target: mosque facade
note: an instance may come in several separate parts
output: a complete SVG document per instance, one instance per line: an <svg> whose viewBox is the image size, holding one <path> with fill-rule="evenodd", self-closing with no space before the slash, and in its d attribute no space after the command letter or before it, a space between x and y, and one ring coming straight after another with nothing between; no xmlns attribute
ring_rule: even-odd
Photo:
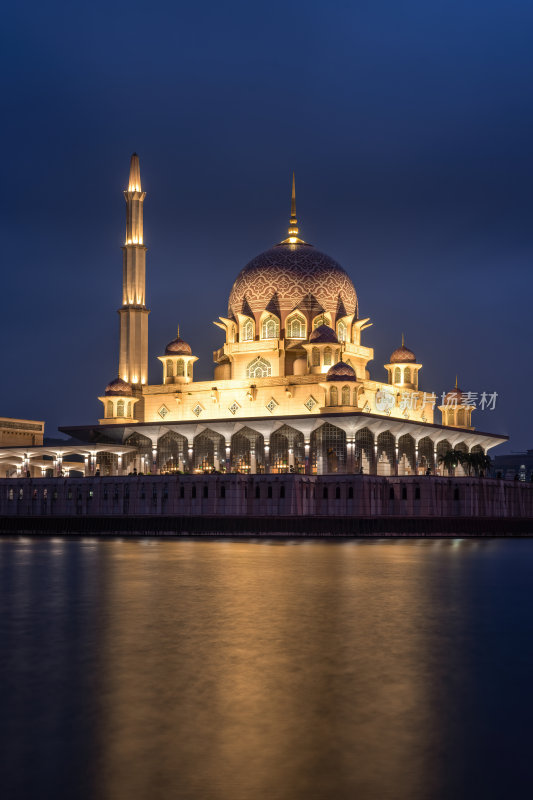
<svg viewBox="0 0 533 800"><path fill-rule="evenodd" d="M413 475L442 472L440 456L452 448L485 453L507 437L477 432L472 423L473 408L457 386L438 402L436 395L419 384L422 365L404 342L392 352L381 380L371 376L368 367L374 352L366 342L370 319L360 315L356 290L347 272L335 260L301 238L296 215L294 179L287 237L250 261L235 278L224 314L214 323L224 333L223 345L214 351L213 379L205 381L194 380L196 354L179 330L159 356L160 382L148 383L148 309L146 305L146 249L143 230L143 212L146 193L142 190L139 157L132 155L128 186L124 193L126 204L126 232L123 250L123 288L119 332L118 374L98 397L103 407L98 424L59 429L85 445L85 473L118 474L133 470L144 473L203 472L275 473L294 472L303 474L362 473L378 475ZM54 469L63 470L62 459L55 454Z"/></svg>

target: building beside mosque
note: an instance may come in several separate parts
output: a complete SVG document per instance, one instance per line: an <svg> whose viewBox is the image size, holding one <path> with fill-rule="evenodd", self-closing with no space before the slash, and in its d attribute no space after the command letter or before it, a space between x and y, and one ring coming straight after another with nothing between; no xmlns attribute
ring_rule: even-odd
<svg viewBox="0 0 533 800"><path fill-rule="evenodd" d="M367 473L377 475L414 475L440 471L439 457L451 448L486 452L507 437L478 432L472 424L472 409L457 386L440 400L420 382L422 365L403 340L392 352L380 375L371 375L368 367L374 352L367 342L370 319L360 314L356 290L344 267L301 237L296 215L295 187L293 178L290 220L286 238L251 260L238 274L229 292L228 304L215 324L224 337L214 354L213 379L195 381L196 354L179 329L158 356L159 381L148 382L148 309L146 305L146 249L143 230L144 200L138 155L131 157L129 181L126 191L126 233L123 248L123 288L119 319L118 373L98 396L102 406L99 423L59 429L81 443L76 450L85 456L85 472L103 474L180 472L299 473ZM64 453L55 452L55 474L64 472ZM24 465L31 465L31 454Z"/></svg>

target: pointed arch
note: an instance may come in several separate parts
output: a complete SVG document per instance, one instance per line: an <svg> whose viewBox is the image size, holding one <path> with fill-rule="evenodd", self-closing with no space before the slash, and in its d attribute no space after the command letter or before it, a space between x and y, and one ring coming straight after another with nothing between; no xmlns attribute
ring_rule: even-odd
<svg viewBox="0 0 533 800"><path fill-rule="evenodd" d="M342 400L341 405L346 406L350 405L350 387L346 386L342 386Z"/></svg>
<svg viewBox="0 0 533 800"><path fill-rule="evenodd" d="M241 341L253 341L254 337L254 323L252 319L248 318L242 323L241 329Z"/></svg>
<svg viewBox="0 0 533 800"><path fill-rule="evenodd" d="M332 386L330 389L330 406L337 406L338 404L338 390L336 386Z"/></svg>
<svg viewBox="0 0 533 800"><path fill-rule="evenodd" d="M296 339L306 339L306 326L305 319L298 313L290 315L286 323L287 338Z"/></svg>
<svg viewBox="0 0 533 800"><path fill-rule="evenodd" d="M261 339L274 339L279 338L279 319L271 314L262 321L261 330Z"/></svg>
<svg viewBox="0 0 533 800"><path fill-rule="evenodd" d="M246 366L246 378L255 378L270 377L272 373L270 362L265 359L260 357L256 357Z"/></svg>

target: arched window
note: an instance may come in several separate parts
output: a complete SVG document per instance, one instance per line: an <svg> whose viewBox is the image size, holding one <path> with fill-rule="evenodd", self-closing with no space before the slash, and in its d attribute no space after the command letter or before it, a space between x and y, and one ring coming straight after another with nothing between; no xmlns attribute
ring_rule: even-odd
<svg viewBox="0 0 533 800"><path fill-rule="evenodd" d="M350 405L350 389L347 385L342 388L342 405Z"/></svg>
<svg viewBox="0 0 533 800"><path fill-rule="evenodd" d="M127 417L130 418L131 418L131 411L132 405L131 401L129 401L127 407Z"/></svg>
<svg viewBox="0 0 533 800"><path fill-rule="evenodd" d="M173 368L173 364L172 360L168 359L166 363L166 369L167 377L173 377L174 372Z"/></svg>
<svg viewBox="0 0 533 800"><path fill-rule="evenodd" d="M399 367L394 368L394 383L398 385L401 381L401 372Z"/></svg>
<svg viewBox="0 0 533 800"><path fill-rule="evenodd" d="M190 360L187 365L187 375L188 377L192 377L192 363Z"/></svg>
<svg viewBox="0 0 533 800"><path fill-rule="evenodd" d="M407 383L411 383L411 371L408 367L404 369L404 382Z"/></svg>
<svg viewBox="0 0 533 800"><path fill-rule="evenodd" d="M184 363L183 359L179 359L177 362L176 367L176 375L180 377L184 376Z"/></svg>
<svg viewBox="0 0 533 800"><path fill-rule="evenodd" d="M279 323L277 319L271 316L263 320L262 327L262 339L273 339L278 337L279 333Z"/></svg>
<svg viewBox="0 0 533 800"><path fill-rule="evenodd" d="M302 339L305 338L305 322L300 316L296 316L289 319L287 323L287 337L290 338Z"/></svg>
<svg viewBox="0 0 533 800"><path fill-rule="evenodd" d="M330 390L330 405L333 406L337 406L338 404L338 391L337 387L333 386Z"/></svg>
<svg viewBox="0 0 533 800"><path fill-rule="evenodd" d="M448 425L455 425L455 411L453 410L449 410L448 413Z"/></svg>
<svg viewBox="0 0 533 800"><path fill-rule="evenodd" d="M125 407L124 401L120 399L117 403L117 416L120 417L124 417Z"/></svg>
<svg viewBox="0 0 533 800"><path fill-rule="evenodd" d="M107 407L106 416L107 418L113 417L113 405L112 401L107 401L106 409Z"/></svg>
<svg viewBox="0 0 533 800"><path fill-rule="evenodd" d="M254 337L254 324L251 319L247 319L244 323L242 327L242 341L252 341Z"/></svg>
<svg viewBox="0 0 533 800"><path fill-rule="evenodd" d="M318 348L314 347L312 350L312 366L320 366L320 352Z"/></svg>
<svg viewBox="0 0 533 800"><path fill-rule="evenodd" d="M318 316L313 320L313 329L315 329L320 326L323 325L329 326L330 322L328 317L324 314L322 314Z"/></svg>
<svg viewBox="0 0 533 800"><path fill-rule="evenodd" d="M331 366L332 362L332 350L330 347L326 347L324 351L324 366Z"/></svg>
<svg viewBox="0 0 533 800"><path fill-rule="evenodd" d="M271 376L271 364L263 358L258 357L249 363L246 369L246 378L259 378Z"/></svg>
<svg viewBox="0 0 533 800"><path fill-rule="evenodd" d="M347 335L347 328L345 322L341 320L338 324L337 327L337 337L339 341L344 342L346 341Z"/></svg>
<svg viewBox="0 0 533 800"><path fill-rule="evenodd" d="M466 423L466 416L465 409L461 407L458 411L457 416L457 424L460 425L465 425Z"/></svg>

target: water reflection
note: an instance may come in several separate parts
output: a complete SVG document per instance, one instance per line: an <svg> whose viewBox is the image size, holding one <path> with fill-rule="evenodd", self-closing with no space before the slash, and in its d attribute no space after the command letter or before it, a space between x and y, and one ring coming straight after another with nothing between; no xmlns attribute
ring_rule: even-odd
<svg viewBox="0 0 533 800"><path fill-rule="evenodd" d="M0 545L2 667L0 694L4 710L2 751L8 754L8 797L56 796L125 799L181 798L224 800L326 798L420 798L499 797L511 765L515 781L520 779L521 720L533 710L528 690L533 648L523 637L533 621L529 583L533 546L528 542L452 540L448 541L290 542L100 541L90 538L79 540L3 540ZM486 760L497 734L499 761ZM513 684L503 682L503 671L513 664ZM505 747L499 731L507 721Z"/></svg>

